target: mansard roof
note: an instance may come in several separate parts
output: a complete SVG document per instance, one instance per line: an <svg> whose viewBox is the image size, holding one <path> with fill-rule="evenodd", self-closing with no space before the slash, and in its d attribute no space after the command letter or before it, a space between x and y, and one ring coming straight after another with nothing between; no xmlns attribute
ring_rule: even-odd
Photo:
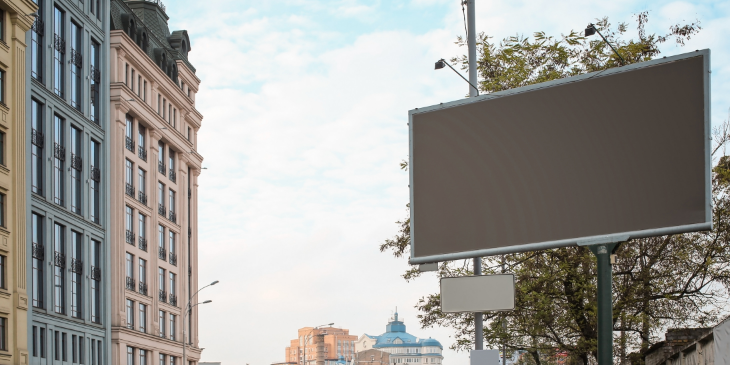
<svg viewBox="0 0 730 365"><path fill-rule="evenodd" d="M176 30L171 33L168 26L168 18L163 4L158 0L111 0L111 30L122 30L129 35L136 44L167 74L177 83L178 79L178 71L174 61L181 60L194 74L196 70L186 57L191 49L190 39L186 30Z"/></svg>

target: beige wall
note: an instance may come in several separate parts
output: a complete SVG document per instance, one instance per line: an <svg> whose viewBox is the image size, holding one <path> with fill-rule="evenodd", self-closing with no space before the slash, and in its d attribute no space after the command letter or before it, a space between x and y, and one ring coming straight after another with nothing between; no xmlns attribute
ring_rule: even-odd
<svg viewBox="0 0 730 365"><path fill-rule="evenodd" d="M299 357L303 351L305 346L301 346L305 338L309 338L306 347L306 365L314 365L316 360L316 346L310 337L319 334L323 334L324 338L325 360L338 360L337 346L338 341L349 342L350 346L342 346L342 354L348 361L352 360L354 353L354 347L352 343L357 340L357 336L350 335L348 329L343 329L331 327L316 329L312 327L305 327L298 330L298 338L290 341L290 346L285 348L285 362L302 363Z"/></svg>
<svg viewBox="0 0 730 365"><path fill-rule="evenodd" d="M27 312L28 308L26 262L26 146L29 136L26 139L26 118L27 76L25 64L26 34L30 28L34 19L26 15L38 10L31 1L15 0L2 0L0 4L3 14L3 37L0 43L0 70L5 71L4 99L0 106L0 131L5 134L4 159L0 165L0 193L5 194L4 224L0 229L0 254L6 257L5 275L7 279L4 287L0 288L0 317L6 318L8 341L6 351L0 350L0 364L28 364L28 321Z"/></svg>
<svg viewBox="0 0 730 365"><path fill-rule="evenodd" d="M111 141L111 176L112 310L112 336L113 364L126 364L126 347L130 346L149 351L148 360L157 363L160 353L182 358L183 309L188 298L187 271L189 263L192 268L192 288L198 288L197 275L197 217L198 179L203 157L196 152L196 134L201 125L202 115L195 109L194 92L189 98L123 31L111 31L110 36L111 116L112 120ZM158 267L176 274L177 306L159 300ZM177 266L171 263L167 252L167 260L158 259L158 225L165 226L165 247L169 251L168 232L174 232L176 236ZM167 191L172 188L176 193L176 223L158 212L158 181L165 184L165 209L169 211ZM175 163L176 181L170 180L168 154L165 150L165 175L158 172L159 140L176 153ZM192 334L188 334L193 344L187 348L188 361L198 362L202 350L198 346L198 317L196 307L192 312ZM177 109L177 120L174 124L157 113L158 94ZM180 77L191 90L197 90L200 80L181 62L177 62ZM126 252L135 256L135 290L126 289ZM125 210L127 206L133 208L135 245L126 243ZM134 197L125 194L125 160L133 162ZM147 260L147 295L139 293L139 257ZM147 217L145 236L147 240L147 251L140 249L138 218L140 212ZM139 201L138 167L146 170L146 205ZM126 327L126 299L135 301L135 317L134 330ZM125 127L127 114L133 118L133 152L126 148ZM147 333L139 332L139 302L147 305ZM139 156L139 126L145 127L146 161ZM159 337L158 310L166 311L166 338ZM173 341L169 335L169 313L177 315L177 328ZM126 68L135 72L134 91L125 80ZM188 226L188 188L192 193L191 205L192 227ZM187 256L188 228L191 232L191 257ZM145 99L145 90L138 90L138 76L143 77L141 87L147 86ZM186 139L188 126L193 131L190 140ZM188 186L188 167L192 175ZM166 273L166 287L170 281Z"/></svg>

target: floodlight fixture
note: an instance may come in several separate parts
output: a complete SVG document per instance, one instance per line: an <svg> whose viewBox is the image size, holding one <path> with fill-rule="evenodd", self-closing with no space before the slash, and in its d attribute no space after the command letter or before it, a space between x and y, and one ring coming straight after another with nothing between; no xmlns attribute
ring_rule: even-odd
<svg viewBox="0 0 730 365"><path fill-rule="evenodd" d="M617 51L613 46L598 30L593 23L590 23L586 28L584 32L585 37L588 37L593 35L596 33L598 33L604 41L613 51L619 58L621 61L621 65L626 65L626 63L624 59Z"/></svg>
<svg viewBox="0 0 730 365"><path fill-rule="evenodd" d="M465 81L475 90L476 90L476 95L479 96L479 91L477 87L470 82L447 62L442 58L435 63L435 70L436 70L444 68L444 64L450 68Z"/></svg>

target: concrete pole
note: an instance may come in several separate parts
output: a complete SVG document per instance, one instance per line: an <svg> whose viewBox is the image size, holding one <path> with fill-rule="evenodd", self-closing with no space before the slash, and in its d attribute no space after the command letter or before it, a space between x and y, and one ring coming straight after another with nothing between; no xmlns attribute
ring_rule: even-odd
<svg viewBox="0 0 730 365"><path fill-rule="evenodd" d="M466 0L467 4L467 19L468 37L467 41L468 45L469 73L469 82L472 84L469 87L469 93L470 97L475 97L478 95L477 91L472 85L478 86L477 63L476 41L475 18L475 0Z"/></svg>

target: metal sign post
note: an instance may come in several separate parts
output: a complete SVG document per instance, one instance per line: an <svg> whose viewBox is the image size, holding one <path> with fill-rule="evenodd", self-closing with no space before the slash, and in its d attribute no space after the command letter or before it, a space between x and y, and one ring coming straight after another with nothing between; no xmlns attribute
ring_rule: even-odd
<svg viewBox="0 0 730 365"><path fill-rule="evenodd" d="M613 328L612 293L612 268L609 256L613 253L620 243L609 243L600 245L588 246L597 258L597 320L598 328L597 332L598 348L598 365L613 365Z"/></svg>

